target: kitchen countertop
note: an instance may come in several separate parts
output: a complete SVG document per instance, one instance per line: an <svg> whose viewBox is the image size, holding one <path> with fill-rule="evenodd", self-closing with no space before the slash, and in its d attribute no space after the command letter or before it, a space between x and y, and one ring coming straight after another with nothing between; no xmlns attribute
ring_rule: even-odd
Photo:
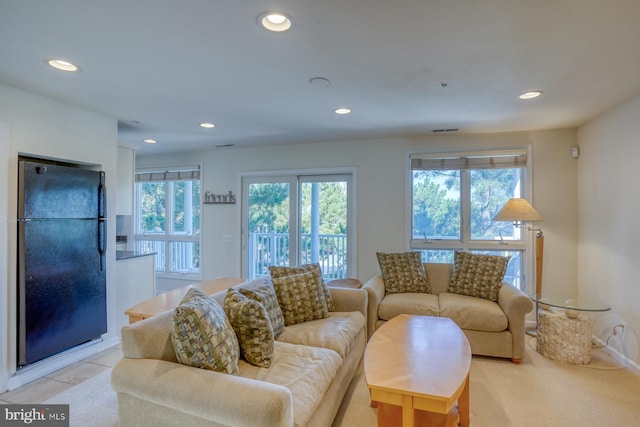
<svg viewBox="0 0 640 427"><path fill-rule="evenodd" d="M141 252L137 251L121 250L116 250L116 261L134 258L152 255L156 255L156 252Z"/></svg>

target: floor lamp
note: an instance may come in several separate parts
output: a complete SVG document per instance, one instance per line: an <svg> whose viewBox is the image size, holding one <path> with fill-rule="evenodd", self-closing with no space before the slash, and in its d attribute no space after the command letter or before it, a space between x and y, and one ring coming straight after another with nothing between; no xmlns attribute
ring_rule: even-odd
<svg viewBox="0 0 640 427"><path fill-rule="evenodd" d="M536 288L535 292L537 297L540 298L542 293L542 274L543 260L544 240L543 231L539 228L533 228L524 225L528 223L540 221L544 219L531 205L526 199L518 198L513 198L508 200L498 213L493 217L493 221L508 221L513 222L514 227L525 228L529 231L536 231L535 260L536 258L536 272L535 276L536 282Z"/></svg>

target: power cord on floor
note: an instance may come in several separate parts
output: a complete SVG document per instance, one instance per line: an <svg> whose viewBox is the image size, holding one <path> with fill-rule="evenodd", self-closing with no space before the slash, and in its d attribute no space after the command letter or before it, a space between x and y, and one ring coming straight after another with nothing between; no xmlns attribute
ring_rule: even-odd
<svg viewBox="0 0 640 427"><path fill-rule="evenodd" d="M624 325L620 324L619 324L615 326L614 326L612 331L610 335L606 338L605 344L601 345L598 345L592 344L592 348L603 348L609 345L609 341L612 337L617 335L617 328L621 327L620 328L624 331Z"/></svg>

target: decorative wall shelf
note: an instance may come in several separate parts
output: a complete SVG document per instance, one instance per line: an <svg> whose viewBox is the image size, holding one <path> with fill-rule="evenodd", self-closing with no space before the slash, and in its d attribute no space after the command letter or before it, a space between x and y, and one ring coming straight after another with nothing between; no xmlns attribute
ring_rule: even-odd
<svg viewBox="0 0 640 427"><path fill-rule="evenodd" d="M231 190L226 194L214 194L209 191L205 192L203 204L236 204L236 197Z"/></svg>

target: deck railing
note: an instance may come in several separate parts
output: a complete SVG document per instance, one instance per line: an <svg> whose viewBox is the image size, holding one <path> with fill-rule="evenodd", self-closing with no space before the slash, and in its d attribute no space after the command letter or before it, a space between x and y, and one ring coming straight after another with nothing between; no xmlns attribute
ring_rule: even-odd
<svg viewBox="0 0 640 427"><path fill-rule="evenodd" d="M169 271L175 273L193 273L199 268L199 245L192 242L176 241L169 242L171 251L171 263ZM165 272L166 256L165 246L167 242L163 240L137 240L135 245L136 251L147 253L148 252L156 252L155 263L155 270L161 272Z"/></svg>
<svg viewBox="0 0 640 427"><path fill-rule="evenodd" d="M310 234L301 234L301 255L300 264L304 264L316 262L320 264L325 280L330 280L347 277L347 236L343 234L318 234L317 255L313 256L312 245L312 238ZM261 277L269 274L268 266L272 265L289 266L289 233L249 233L249 278Z"/></svg>

